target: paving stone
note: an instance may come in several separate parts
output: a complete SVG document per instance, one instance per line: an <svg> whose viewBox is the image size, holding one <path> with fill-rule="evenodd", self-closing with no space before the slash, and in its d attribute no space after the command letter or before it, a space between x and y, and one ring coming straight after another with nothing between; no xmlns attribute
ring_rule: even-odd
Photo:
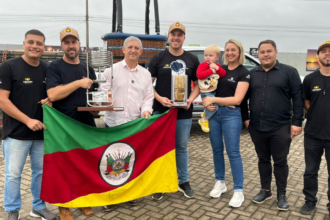
<svg viewBox="0 0 330 220"><path fill-rule="evenodd" d="M226 216L224 220L234 220L238 218L238 215L233 213L231 213L227 216Z"/></svg>
<svg viewBox="0 0 330 220"><path fill-rule="evenodd" d="M205 212L204 210L198 209L200 210L196 210L191 216L196 218L200 218Z"/></svg>
<svg viewBox="0 0 330 220"><path fill-rule="evenodd" d="M263 218L265 214L265 213L260 211L256 211L252 216L253 219L263 219Z"/></svg>
<svg viewBox="0 0 330 220"><path fill-rule="evenodd" d="M177 215L178 217L178 213L172 212L167 215L165 216L164 217L165 220L170 219L175 219L176 217Z"/></svg>

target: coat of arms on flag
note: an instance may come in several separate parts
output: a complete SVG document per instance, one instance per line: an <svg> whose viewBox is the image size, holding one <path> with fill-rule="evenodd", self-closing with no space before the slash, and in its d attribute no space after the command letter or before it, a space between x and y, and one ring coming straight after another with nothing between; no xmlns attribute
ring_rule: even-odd
<svg viewBox="0 0 330 220"><path fill-rule="evenodd" d="M43 178L42 183L41 198L51 204L64 207L88 207L115 204L129 201L159 192L177 192L178 184L175 155L175 138L177 109L172 109L164 114L152 116L147 119L141 118L112 128L98 128L87 126L68 117L44 104L44 123L47 128L44 132L45 144Z"/></svg>
<svg viewBox="0 0 330 220"><path fill-rule="evenodd" d="M136 154L133 147L126 143L118 142L120 143L114 143L108 146L105 150L101 158L99 170L102 177L105 182L112 186L120 186L126 183L130 178L134 168Z"/></svg>

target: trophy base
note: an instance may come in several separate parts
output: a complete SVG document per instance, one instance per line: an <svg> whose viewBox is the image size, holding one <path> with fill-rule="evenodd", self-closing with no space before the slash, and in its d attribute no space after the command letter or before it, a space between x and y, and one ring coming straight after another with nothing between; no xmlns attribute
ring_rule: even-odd
<svg viewBox="0 0 330 220"><path fill-rule="evenodd" d="M79 107L78 106L77 111L81 111L79 112L84 111L123 111L124 109L124 107Z"/></svg>
<svg viewBox="0 0 330 220"><path fill-rule="evenodd" d="M187 106L187 102L174 102L173 105L176 106Z"/></svg>

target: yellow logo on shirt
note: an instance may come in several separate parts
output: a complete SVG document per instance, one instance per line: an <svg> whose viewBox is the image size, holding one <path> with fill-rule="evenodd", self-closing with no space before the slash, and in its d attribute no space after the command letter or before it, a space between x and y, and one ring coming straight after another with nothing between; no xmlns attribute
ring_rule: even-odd
<svg viewBox="0 0 330 220"><path fill-rule="evenodd" d="M170 64L164 64L166 65L162 68L170 68Z"/></svg>
<svg viewBox="0 0 330 220"><path fill-rule="evenodd" d="M34 82L30 80L32 79L31 78L24 78L25 81L22 82L25 84L30 84Z"/></svg>
<svg viewBox="0 0 330 220"><path fill-rule="evenodd" d="M318 86L314 86L314 89L312 90L313 92L320 91L321 91L321 88Z"/></svg>

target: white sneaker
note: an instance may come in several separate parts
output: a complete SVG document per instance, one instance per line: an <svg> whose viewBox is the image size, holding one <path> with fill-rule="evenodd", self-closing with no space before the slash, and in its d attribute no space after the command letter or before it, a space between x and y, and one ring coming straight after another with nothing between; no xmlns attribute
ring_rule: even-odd
<svg viewBox="0 0 330 220"><path fill-rule="evenodd" d="M221 183L220 181L216 181L215 185L210 193L210 197L214 198L218 198L222 195L221 194L226 192L227 191L227 187L226 187L225 183Z"/></svg>
<svg viewBox="0 0 330 220"><path fill-rule="evenodd" d="M229 206L233 207L237 207L236 208L241 206L244 201L244 197L243 192L234 192L234 194L232 198L229 203Z"/></svg>

